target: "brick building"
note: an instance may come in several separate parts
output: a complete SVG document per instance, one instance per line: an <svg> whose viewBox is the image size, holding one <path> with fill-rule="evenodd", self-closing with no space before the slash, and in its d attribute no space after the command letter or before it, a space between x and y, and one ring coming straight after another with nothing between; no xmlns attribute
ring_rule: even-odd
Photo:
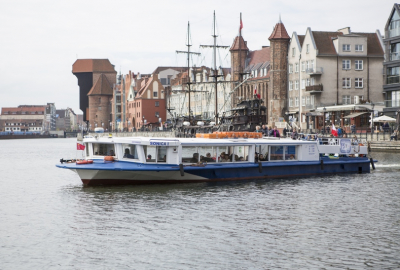
<svg viewBox="0 0 400 270"><path fill-rule="evenodd" d="M231 55L231 65L234 94L233 93L232 105L236 104L240 101L254 98L255 94L258 94L267 108L267 124L272 125L276 122L282 121L286 111L286 104L287 94L286 90L287 80L287 58L288 46L290 39L283 23L280 20L275 26L273 31L269 38L270 46L264 46L259 50L250 51L247 45L247 41L244 40L240 33L235 39L230 49Z"/></svg>
<svg viewBox="0 0 400 270"><path fill-rule="evenodd" d="M111 111L112 113L111 101L113 97L113 87L116 82L116 72L113 66L108 59L78 59L73 65L72 72L78 79L78 83L80 90L80 108L83 112L83 117L85 121L89 121L89 128L93 130L95 127L102 127L106 128L111 121Z"/></svg>

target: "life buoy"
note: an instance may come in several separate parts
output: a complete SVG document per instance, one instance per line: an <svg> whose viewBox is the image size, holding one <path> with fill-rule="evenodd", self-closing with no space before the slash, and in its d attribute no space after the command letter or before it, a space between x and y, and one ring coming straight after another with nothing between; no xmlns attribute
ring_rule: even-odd
<svg viewBox="0 0 400 270"><path fill-rule="evenodd" d="M77 165L92 164L93 162L93 160L77 160L76 163Z"/></svg>
<svg viewBox="0 0 400 270"><path fill-rule="evenodd" d="M105 156L104 159L104 161L114 161L114 157L112 156Z"/></svg>

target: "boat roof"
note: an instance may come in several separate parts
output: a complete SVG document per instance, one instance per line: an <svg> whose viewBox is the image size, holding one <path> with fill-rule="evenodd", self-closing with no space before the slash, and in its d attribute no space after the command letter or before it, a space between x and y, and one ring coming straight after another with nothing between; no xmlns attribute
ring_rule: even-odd
<svg viewBox="0 0 400 270"><path fill-rule="evenodd" d="M257 139L235 138L216 139L200 138L161 138L149 137L105 137L85 137L84 142L101 143L117 143L136 144L143 145L166 146L172 146L177 145L190 146L209 145L207 146L218 145L244 145L265 144L288 145L311 144L317 144L317 141L307 141L287 139L280 139L265 137Z"/></svg>

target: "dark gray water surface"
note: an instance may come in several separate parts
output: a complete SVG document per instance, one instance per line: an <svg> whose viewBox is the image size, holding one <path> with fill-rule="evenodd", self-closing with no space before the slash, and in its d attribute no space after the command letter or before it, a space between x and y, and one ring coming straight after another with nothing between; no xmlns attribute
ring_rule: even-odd
<svg viewBox="0 0 400 270"><path fill-rule="evenodd" d="M296 179L283 179L215 184L192 184L116 187L84 187L76 173L54 167L60 158L80 157L75 148L76 139L39 139L35 140L0 140L0 269L347 269L400 269L400 153L371 153L379 162L374 173L358 175L337 175Z"/></svg>

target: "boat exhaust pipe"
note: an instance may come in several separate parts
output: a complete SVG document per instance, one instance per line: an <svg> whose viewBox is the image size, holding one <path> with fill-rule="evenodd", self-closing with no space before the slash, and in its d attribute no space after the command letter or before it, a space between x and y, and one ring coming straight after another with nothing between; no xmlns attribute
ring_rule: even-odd
<svg viewBox="0 0 400 270"><path fill-rule="evenodd" d="M180 174L183 178L184 174L183 164L179 164L180 172Z"/></svg>
<svg viewBox="0 0 400 270"><path fill-rule="evenodd" d="M375 170L375 167L374 162L372 157L371 156L370 161L371 165L373 170Z"/></svg>
<svg viewBox="0 0 400 270"><path fill-rule="evenodd" d="M322 159L320 162L321 170L324 170L324 162Z"/></svg>

